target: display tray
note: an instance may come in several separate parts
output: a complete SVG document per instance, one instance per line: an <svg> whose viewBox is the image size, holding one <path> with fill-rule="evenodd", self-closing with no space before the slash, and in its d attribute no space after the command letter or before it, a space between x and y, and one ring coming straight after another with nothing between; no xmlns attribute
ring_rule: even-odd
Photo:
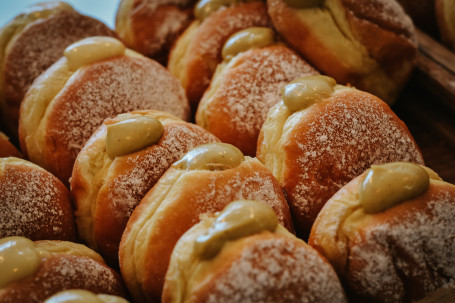
<svg viewBox="0 0 455 303"><path fill-rule="evenodd" d="M455 185L455 55L444 47L422 32L418 32L419 44L419 51L416 71L392 108L408 127L415 140L421 149L426 165L436 171L442 179Z"/></svg>

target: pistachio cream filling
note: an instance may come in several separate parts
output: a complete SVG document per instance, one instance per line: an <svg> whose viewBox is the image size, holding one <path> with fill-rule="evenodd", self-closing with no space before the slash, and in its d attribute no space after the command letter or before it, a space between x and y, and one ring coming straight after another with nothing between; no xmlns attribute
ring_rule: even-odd
<svg viewBox="0 0 455 303"><path fill-rule="evenodd" d="M100 294L95 294L87 290L81 289L73 289L71 290L67 290L59 292L46 300L45 303L127 303L128 301L120 297L116 296Z"/></svg>
<svg viewBox="0 0 455 303"><path fill-rule="evenodd" d="M258 48L267 46L275 43L275 34L273 30L269 28L265 27L251 27L237 32L230 37L226 42L223 47L222 52L222 56L224 60L228 60L233 57L240 53L248 50L254 48Z"/></svg>
<svg viewBox="0 0 455 303"><path fill-rule="evenodd" d="M366 213L375 213L383 211L401 202L417 197L428 189L430 177L426 170L417 164L405 162L396 162L380 165L374 165L369 169L360 185L359 192L359 202Z"/></svg>
<svg viewBox="0 0 455 303"><path fill-rule="evenodd" d="M107 126L106 144L106 152L111 157L121 156L130 153L138 151L144 148L157 143L160 139L164 131L163 126L160 121L152 117L144 116L139 116L112 124Z"/></svg>
<svg viewBox="0 0 455 303"><path fill-rule="evenodd" d="M0 240L0 289L12 282L18 281L34 274L38 270L43 254L44 253L37 248L32 240L22 237L8 237Z"/></svg>
<svg viewBox="0 0 455 303"><path fill-rule="evenodd" d="M209 143L197 147L188 152L182 159L174 163L173 166L178 169L189 170L209 170L213 171L220 170L224 170L234 168L241 164L244 159L243 153L236 147L232 145L224 143Z"/></svg>
<svg viewBox="0 0 455 303"><path fill-rule="evenodd" d="M282 97L285 105L292 113L306 108L332 95L337 82L330 77L319 75L315 76L308 76L299 78L289 83L283 88Z"/></svg>
<svg viewBox="0 0 455 303"><path fill-rule="evenodd" d="M208 230L197 238L194 245L195 254L201 259L209 259L215 256L221 249L226 242L230 241L265 231L269 231L273 232L276 228L278 224L278 219L275 213L271 207L264 203L248 200L239 200L229 204L223 211L219 213L215 220Z"/></svg>
<svg viewBox="0 0 455 303"><path fill-rule="evenodd" d="M293 8L300 9L304 9L313 8L319 6L321 6L324 2L324 0L283 0L284 3Z"/></svg>
<svg viewBox="0 0 455 303"><path fill-rule="evenodd" d="M114 38L108 37L97 36L86 38L72 44L65 49L64 54L68 62L69 67L74 70L86 65L103 60L122 55L124 54L126 49L123 43Z"/></svg>
<svg viewBox="0 0 455 303"><path fill-rule="evenodd" d="M202 21L212 14L212 13L216 11L222 7L227 7L235 4L242 3L258 1L260 0L200 0L195 6L194 10L194 14L197 19L201 21Z"/></svg>

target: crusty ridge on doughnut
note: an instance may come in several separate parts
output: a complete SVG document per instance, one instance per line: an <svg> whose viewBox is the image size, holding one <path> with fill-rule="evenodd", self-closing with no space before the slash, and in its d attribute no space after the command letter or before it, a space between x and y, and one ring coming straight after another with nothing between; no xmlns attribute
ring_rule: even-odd
<svg viewBox="0 0 455 303"><path fill-rule="evenodd" d="M171 167L148 193L134 211L123 234L119 252L120 268L128 288L136 301L140 302L160 299L165 276L172 250L181 235L199 221L201 214L219 212L230 202L239 199L256 200L268 204L276 213L280 222L292 232L293 226L287 203L279 185L267 169L256 159L245 157L241 164L236 167L220 171L198 170L184 170Z"/></svg>
<svg viewBox="0 0 455 303"><path fill-rule="evenodd" d="M12 157L7 158L0 158L0 238L12 236L22 236L34 240L60 240L77 241L77 236L75 226L73 210L69 192L63 183L50 173L38 166L28 161Z"/></svg>
<svg viewBox="0 0 455 303"><path fill-rule="evenodd" d="M163 295L163 303L216 302L224 303L233 302L346 302L343 289L333 269L321 255L279 225L274 232L266 231L225 243L220 251L214 258L207 260L201 260L194 252L194 241L209 228L207 218L201 223L193 227L180 238L175 247L171 258L170 267L167 272Z"/></svg>
<svg viewBox="0 0 455 303"><path fill-rule="evenodd" d="M66 183L70 177L74 161L78 153L92 134L101 124L105 118L129 111L141 109L152 109L166 111L182 119L187 119L189 115L189 106L180 83L166 69L156 62L127 49L125 56L119 56L84 66L74 71L69 68L65 57L59 60L37 79L26 95L22 104L20 122L20 141L23 152L34 162L46 168Z"/></svg>
<svg viewBox="0 0 455 303"><path fill-rule="evenodd" d="M271 170L286 192L297 230L303 236L309 234L312 224L323 205L334 193L353 178L359 175L373 164L379 164L396 161L405 161L423 164L423 158L417 145L405 124L395 115L388 105L373 95L354 89L338 85L332 95L305 109L291 114L282 101L270 110L258 140L258 158Z"/></svg>
<svg viewBox="0 0 455 303"><path fill-rule="evenodd" d="M151 0L121 0L116 15L116 31L128 46L147 56L154 58L161 62L165 62L169 51L174 41L190 22L193 17L192 6L196 1L194 0L167 0L163 1Z"/></svg>
<svg viewBox="0 0 455 303"><path fill-rule="evenodd" d="M195 109L206 88L209 86L211 78L216 69L218 63L222 62L221 51L226 40L234 33L240 30L254 26L269 26L270 22L265 5L261 0L256 2L239 4L227 8L221 9L213 13L202 22L197 20L192 23L179 38L176 42L170 54L168 67L171 73L181 81L191 106Z"/></svg>
<svg viewBox="0 0 455 303"><path fill-rule="evenodd" d="M416 35L411 19L405 13L400 5L395 0L377 0L369 1L347 0L324 0L321 5L306 9L294 9L285 4L283 0L268 0L268 11L277 30L289 44L302 54L310 63L323 73L336 79L339 83L351 85L371 93L390 103L396 99L400 90L409 78L413 68L417 45Z"/></svg>
<svg viewBox="0 0 455 303"><path fill-rule="evenodd" d="M63 50L69 45L83 38L91 36L115 36L115 33L100 21L81 14L76 11L67 3L54 1L54 2L41 3L30 7L7 24L0 31L0 111L3 106L3 117L8 124L11 133L17 136L17 129L20 104L32 82L44 71L62 56Z"/></svg>
<svg viewBox="0 0 455 303"><path fill-rule="evenodd" d="M196 115L196 123L214 134L222 141L236 146L246 155L252 156L256 155L256 144L260 130L270 108L281 100L281 89L289 82L299 77L319 74L309 64L293 51L283 45L279 44L262 48L251 49L234 57L231 61L221 63L213 77L211 84L201 100Z"/></svg>
<svg viewBox="0 0 455 303"><path fill-rule="evenodd" d="M200 127L183 121L167 113L156 111L148 111L142 110L119 115L114 118L106 119L88 141L76 159L71 180L71 191L76 207L76 220L80 237L92 247L101 253L108 263L118 265L118 246L124 229L131 214L140 201L170 166L174 162L178 160L187 152L194 147L211 142L218 142L217 138ZM108 125L140 116L153 117L161 122L164 128L164 132L159 142L136 152L113 158L109 157L105 149Z"/></svg>
<svg viewBox="0 0 455 303"><path fill-rule="evenodd" d="M455 277L455 246L453 240L455 229L453 222L455 211L455 186L442 181L434 172L430 177L430 184L428 190L415 198L410 199L379 213L367 214L361 209L358 200L359 187L364 175L359 176L339 190L325 205L314 224L309 241L309 243L324 255L355 294L367 300L376 300L384 302L413 302L444 286L454 285Z"/></svg>

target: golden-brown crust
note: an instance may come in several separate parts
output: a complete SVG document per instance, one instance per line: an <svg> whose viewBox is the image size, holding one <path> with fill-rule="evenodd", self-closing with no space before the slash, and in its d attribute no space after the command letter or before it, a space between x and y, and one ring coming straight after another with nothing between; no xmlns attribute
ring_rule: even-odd
<svg viewBox="0 0 455 303"><path fill-rule="evenodd" d="M180 83L164 67L152 60L138 55L133 57L129 56L119 56L82 67L73 73L63 74L69 81L61 83L62 87L56 91L54 96L50 96L48 101L44 96L43 90L52 91L53 87L58 81L63 81L59 77L59 66L63 70L67 70L65 57L60 60L38 78L31 87L22 104L20 123L20 140L22 150L32 161L46 168L67 184L77 155L92 134L105 118L129 111L143 109L152 109L166 111L186 120L189 116L189 106Z"/></svg>
<svg viewBox="0 0 455 303"><path fill-rule="evenodd" d="M122 0L116 14L116 31L128 46L147 56L151 57L161 62L166 63L168 54L173 43L177 37L185 28L190 22L193 17L192 6L196 0L184 0L180 1L170 0L158 4L152 0Z"/></svg>
<svg viewBox="0 0 455 303"><path fill-rule="evenodd" d="M120 275L106 265L86 256L79 256L64 254L57 254L42 260L40 266L34 275L16 282L11 283L1 289L0 296L0 301L5 303L22 302L26 303L41 302L58 292L70 289L84 289L95 293L115 295L117 296L126 297L126 292Z"/></svg>
<svg viewBox="0 0 455 303"><path fill-rule="evenodd" d="M252 156L256 155L256 144L261 127L266 118L269 109L281 100L281 90L286 84L299 77L319 74L307 62L298 56L295 52L283 45L278 44L268 47L252 49L236 56L228 63L222 63L224 68L219 68L212 79L212 83L200 101L196 115L196 123L214 134L222 141L238 147L245 155Z"/></svg>
<svg viewBox="0 0 455 303"><path fill-rule="evenodd" d="M359 186L363 179L364 173L346 185L327 202L315 222L308 242L326 257L355 296L367 300L387 301L404 302L416 301L445 285L452 283L455 277L453 235L455 230L452 223L455 210L455 186L439 180L431 180L427 191L415 198L403 202L384 211L366 215L358 201Z"/></svg>
<svg viewBox="0 0 455 303"><path fill-rule="evenodd" d="M134 299L139 301L160 299L165 275L173 247L181 235L200 220L199 216L204 213L212 213L222 210L228 203L237 199L248 199L262 201L272 207L277 214L280 222L292 232L293 226L287 203L279 185L268 170L256 159L247 158L240 165L234 168L222 171L184 171L171 167L145 197L134 211L128 222L120 244L119 257L122 274Z"/></svg>
<svg viewBox="0 0 455 303"><path fill-rule="evenodd" d="M295 113L288 120L289 114L281 115L279 110L285 107L282 101L270 110L268 119L264 124L258 143L258 157L269 169L274 170L273 160L280 169L274 174L280 182L287 196L298 234L306 238L318 213L327 200L342 186L374 164L378 164L396 161L407 161L423 164L422 155L407 127L393 112L388 105L373 95L357 90L345 88L337 91L330 97L308 108ZM287 122L285 131L279 127L273 128L275 121L283 118ZM270 138L279 133L279 142ZM269 132L267 137L263 136L265 131ZM273 162L267 158L272 157Z"/></svg>
<svg viewBox="0 0 455 303"><path fill-rule="evenodd" d="M304 242L291 235L281 232L263 232L227 242L216 256L208 260L201 260L193 254L192 246L198 235L202 235L207 229L201 229L197 226L184 234L177 244L173 252L170 268L166 276L162 302L208 302L213 301L220 302L294 302L298 301L307 302L346 302L343 289L333 269L324 258Z"/></svg>
<svg viewBox="0 0 455 303"><path fill-rule="evenodd" d="M76 241L77 237L76 233L73 210L68 189L54 176L40 167L25 160L14 158L0 158L0 238L11 236L23 236L35 240L41 240L46 239Z"/></svg>
<svg viewBox="0 0 455 303"><path fill-rule="evenodd" d="M114 32L101 22L97 20L81 14L75 11L70 11L65 10L45 18L32 21L21 31L15 34L5 46L5 54L3 59L1 71L3 74L2 78L4 82L0 86L4 88L3 96L5 104L5 112L3 116L12 132L17 136L17 128L19 116L19 110L21 102L30 86L37 77L62 56L64 49L69 45L81 39L91 36L117 36Z"/></svg>
<svg viewBox="0 0 455 303"><path fill-rule="evenodd" d="M9 139L4 133L0 131L0 158L5 157L13 157L22 158L22 156L18 149L9 141Z"/></svg>
<svg viewBox="0 0 455 303"><path fill-rule="evenodd" d="M265 3L258 1L259 2L245 3L219 10L212 14L201 23L195 22L196 29L192 29L192 38L185 51L181 50L180 39L177 40L170 54L169 63L169 68L172 74L181 80L184 87L191 106L195 109L205 90L209 86L211 77L215 71L217 64L222 61L221 54L221 50L226 40L234 33L245 28L256 26L270 26L270 21L267 12ZM185 53L182 57L176 58L175 53ZM182 36L186 36L184 32Z"/></svg>
<svg viewBox="0 0 455 303"><path fill-rule="evenodd" d="M351 85L374 94L389 103L393 102L411 74L416 53L416 40L412 22L399 5L387 0L367 1L332 1L330 9L325 7L311 10L299 9L293 9L286 5L283 0L268 0L268 10L274 25L287 42L305 57L313 65L323 73L335 78L339 83ZM311 18L303 14L305 10Z"/></svg>
<svg viewBox="0 0 455 303"><path fill-rule="evenodd" d="M75 200L77 221L80 237L101 253L109 264L118 266L118 246L129 217L139 202L171 165L191 149L199 145L219 141L216 137L196 125L188 123L162 112L152 111L138 111L105 120L101 127L95 132L79 154L76 160L71 180L71 192ZM107 130L106 126L126 119L134 118L138 116L149 116L157 119L163 124L164 130L163 135L157 143L142 150L112 159L108 159L105 148L105 142ZM93 224L85 224L85 220L93 220Z"/></svg>

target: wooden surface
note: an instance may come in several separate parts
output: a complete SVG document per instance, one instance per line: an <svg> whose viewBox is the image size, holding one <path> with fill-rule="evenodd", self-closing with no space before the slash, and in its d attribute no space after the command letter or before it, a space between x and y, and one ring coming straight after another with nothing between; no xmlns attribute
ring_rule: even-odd
<svg viewBox="0 0 455 303"><path fill-rule="evenodd" d="M416 70L413 77L400 96L397 102L392 107L398 116L405 122L422 151L426 165L436 171L445 181L455 184L455 55L444 47L420 31L418 35L420 43Z"/></svg>

